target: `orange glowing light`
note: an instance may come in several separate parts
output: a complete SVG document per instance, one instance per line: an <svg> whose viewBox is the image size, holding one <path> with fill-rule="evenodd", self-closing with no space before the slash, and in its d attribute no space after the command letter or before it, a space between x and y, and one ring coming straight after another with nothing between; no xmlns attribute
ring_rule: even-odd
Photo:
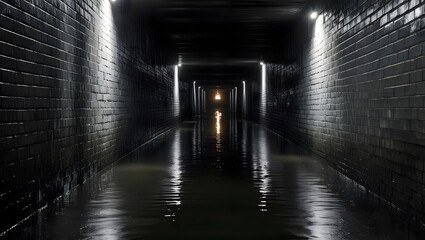
<svg viewBox="0 0 425 240"><path fill-rule="evenodd" d="M219 111L217 111L215 112L216 124L216 130L218 135L220 134L221 130L221 126L220 122L222 115L223 114Z"/></svg>
<svg viewBox="0 0 425 240"><path fill-rule="evenodd" d="M221 95L217 92L215 96L215 100L221 100Z"/></svg>

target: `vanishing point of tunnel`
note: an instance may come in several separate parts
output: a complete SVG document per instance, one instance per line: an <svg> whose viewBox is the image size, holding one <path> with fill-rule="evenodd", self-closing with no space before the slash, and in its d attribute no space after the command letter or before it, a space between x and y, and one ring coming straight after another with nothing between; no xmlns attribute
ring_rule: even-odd
<svg viewBox="0 0 425 240"><path fill-rule="evenodd" d="M326 240L425 239L425 0L0 0L0 239L186 239L322 239Z"/></svg>

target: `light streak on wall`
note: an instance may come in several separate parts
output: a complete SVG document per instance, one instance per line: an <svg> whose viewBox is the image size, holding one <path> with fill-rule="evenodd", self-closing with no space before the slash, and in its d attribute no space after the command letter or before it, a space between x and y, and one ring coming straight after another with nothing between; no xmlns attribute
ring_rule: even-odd
<svg viewBox="0 0 425 240"><path fill-rule="evenodd" d="M179 78L178 71L179 67L180 66L176 65L174 67L174 92L173 97L174 117L175 117L179 116L180 112L180 107L179 90Z"/></svg>
<svg viewBox="0 0 425 240"><path fill-rule="evenodd" d="M237 114L237 106L238 100L237 102L238 94L238 89L239 88L235 87L235 94L234 99L235 111Z"/></svg>
<svg viewBox="0 0 425 240"><path fill-rule="evenodd" d="M261 64L261 83L260 102L260 106L259 112L260 110L260 116L264 117L266 113L266 101L267 97L266 88L266 64L262 63L264 64Z"/></svg>
<svg viewBox="0 0 425 240"><path fill-rule="evenodd" d="M242 95L242 113L244 117L246 114L246 84L244 80L242 83L243 84Z"/></svg>
<svg viewBox="0 0 425 240"><path fill-rule="evenodd" d="M193 81L193 114L196 114L197 105L196 88L196 81Z"/></svg>

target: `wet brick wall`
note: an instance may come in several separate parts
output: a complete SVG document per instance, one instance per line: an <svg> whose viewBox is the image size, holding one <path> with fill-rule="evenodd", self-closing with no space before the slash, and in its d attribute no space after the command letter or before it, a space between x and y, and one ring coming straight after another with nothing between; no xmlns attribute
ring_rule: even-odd
<svg viewBox="0 0 425 240"><path fill-rule="evenodd" d="M425 176L424 172L425 152L425 10L424 1L414 0L404 1L343 1L343 7L336 9L327 9L312 25L308 43L300 60L290 64L267 64L267 111L263 117L271 129L293 140L309 147L312 151L333 162L338 169L402 210L408 216L425 221Z"/></svg>
<svg viewBox="0 0 425 240"><path fill-rule="evenodd" d="M185 109L186 100L178 107L173 100L174 67L148 64L130 44L138 41L117 33L113 7L109 0L48 0L44 1L2 0L0 4L0 191L0 233L4 230L88 178L92 174L115 161L145 141L175 125L180 120L174 109ZM180 83L180 97L186 94L188 84Z"/></svg>

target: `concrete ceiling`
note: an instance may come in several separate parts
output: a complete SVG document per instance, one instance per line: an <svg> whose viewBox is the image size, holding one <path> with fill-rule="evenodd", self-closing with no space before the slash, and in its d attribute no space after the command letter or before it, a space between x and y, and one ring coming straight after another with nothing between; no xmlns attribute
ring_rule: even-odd
<svg viewBox="0 0 425 240"><path fill-rule="evenodd" d="M283 37L289 31L287 27L309 6L308 0L142 0L126 0L131 2L132 8L136 7L141 14L152 23L156 31L160 31L168 40L179 61L185 64L197 64L223 62L238 62L243 63L258 60L264 56L271 46L274 39Z"/></svg>
<svg viewBox="0 0 425 240"><path fill-rule="evenodd" d="M242 84L242 81L253 81L259 78L260 69L260 65L257 63L237 63L229 64L231 63L223 64L215 64L183 65L180 71L180 77L187 80L196 81L198 85L206 88L210 87L215 88L219 86L224 87L233 87Z"/></svg>
<svg viewBox="0 0 425 240"><path fill-rule="evenodd" d="M258 66L258 62L264 59L277 58L284 58L293 47L288 41L292 36L294 24L300 17L304 17L312 4L310 0L116 0L128 3L122 12L126 16L129 11L137 12L143 21L149 25L150 30L161 36L161 42L165 43L172 56L168 63L176 64L178 62L183 63L184 72L191 71L191 75L186 72L185 77L190 80L215 81L220 78L237 80L253 78L250 71L245 70ZM227 69L224 65L231 66L232 70ZM236 65L242 66L237 69Z"/></svg>

